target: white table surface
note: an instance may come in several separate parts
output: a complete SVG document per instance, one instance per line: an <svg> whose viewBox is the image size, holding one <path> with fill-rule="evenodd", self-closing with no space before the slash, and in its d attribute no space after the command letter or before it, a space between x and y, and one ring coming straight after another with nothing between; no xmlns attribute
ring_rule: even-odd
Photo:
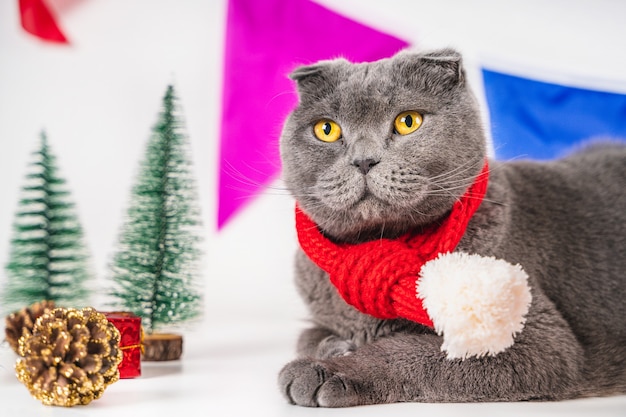
<svg viewBox="0 0 626 417"><path fill-rule="evenodd" d="M576 416L626 416L626 396L547 403L430 404L398 404L337 409L315 409L292 406L286 403L278 390L276 380L279 369L293 357L294 344L299 331L306 325L301 320L285 319L259 319L255 321L231 320L203 324L201 328L185 333L183 358L178 361L159 363L142 362L142 377L121 380L109 386L102 397L86 406L77 406L69 408L44 406L30 395L25 387L16 379L13 367L17 357L5 342L0 347L0 415L13 417L48 416L270 416L417 416L421 415L441 417L452 416Z"/></svg>

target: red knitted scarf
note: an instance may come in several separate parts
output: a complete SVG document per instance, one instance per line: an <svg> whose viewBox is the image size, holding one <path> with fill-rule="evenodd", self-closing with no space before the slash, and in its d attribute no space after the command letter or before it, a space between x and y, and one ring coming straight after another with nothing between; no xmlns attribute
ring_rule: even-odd
<svg viewBox="0 0 626 417"><path fill-rule="evenodd" d="M335 244L321 233L318 226L296 205L296 227L300 246L310 259L329 275L331 281L345 301L362 312L381 319L405 318L433 328L433 322L423 308L421 300L416 297L416 281L422 266L442 253L452 252L460 241L472 216L481 203L486 192L488 180L488 165L486 161L483 169L466 192L453 206L449 215L439 223L430 226L420 233L410 232L396 239L383 239L357 244Z"/></svg>

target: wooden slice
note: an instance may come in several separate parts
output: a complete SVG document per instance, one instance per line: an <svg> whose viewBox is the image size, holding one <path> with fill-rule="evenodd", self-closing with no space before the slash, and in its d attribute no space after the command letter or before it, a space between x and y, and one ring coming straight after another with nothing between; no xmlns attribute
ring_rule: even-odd
<svg viewBox="0 0 626 417"><path fill-rule="evenodd" d="M142 356L142 360L147 361L168 361L180 359L183 351L183 342L182 335L161 333L154 333L152 334L146 334L143 340L144 352Z"/></svg>

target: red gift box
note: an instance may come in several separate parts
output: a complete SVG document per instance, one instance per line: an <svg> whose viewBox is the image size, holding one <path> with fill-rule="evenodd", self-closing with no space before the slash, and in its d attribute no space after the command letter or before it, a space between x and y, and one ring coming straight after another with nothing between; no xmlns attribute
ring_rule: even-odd
<svg viewBox="0 0 626 417"><path fill-rule="evenodd" d="M106 317L119 331L121 335L120 342L120 348L123 353L123 358L118 368L120 373L120 378L134 378L141 375L141 360L142 338L141 318L130 312L103 312Z"/></svg>

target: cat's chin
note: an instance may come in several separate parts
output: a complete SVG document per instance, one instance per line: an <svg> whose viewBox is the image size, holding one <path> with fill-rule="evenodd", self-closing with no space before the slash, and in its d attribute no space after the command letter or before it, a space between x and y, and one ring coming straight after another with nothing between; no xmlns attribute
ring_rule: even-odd
<svg viewBox="0 0 626 417"><path fill-rule="evenodd" d="M313 207L302 200L299 204L310 214L312 219L316 222L327 236L339 242L354 243L383 238L395 238L413 229L427 225L444 215L447 209L440 210L434 209L431 205L430 209L418 205L406 207L400 204L393 204L378 197L366 189L358 200L347 207L338 207L327 202L318 201L318 209L306 210ZM421 214L425 212L432 213L428 216ZM325 206L325 209L320 210L321 206Z"/></svg>
<svg viewBox="0 0 626 417"><path fill-rule="evenodd" d="M349 243L354 243L383 238L394 238L403 234L413 226L408 224L405 217L399 216L401 211L388 205L374 197L370 196L361 200L348 210L337 216L330 216L330 218L341 218L343 221L334 224L326 222L323 230L331 237L338 241Z"/></svg>
<svg viewBox="0 0 626 417"><path fill-rule="evenodd" d="M386 210L382 206L381 202L375 198L370 196L363 199L358 202L354 208L353 212L366 223L378 223L382 221L386 216Z"/></svg>

